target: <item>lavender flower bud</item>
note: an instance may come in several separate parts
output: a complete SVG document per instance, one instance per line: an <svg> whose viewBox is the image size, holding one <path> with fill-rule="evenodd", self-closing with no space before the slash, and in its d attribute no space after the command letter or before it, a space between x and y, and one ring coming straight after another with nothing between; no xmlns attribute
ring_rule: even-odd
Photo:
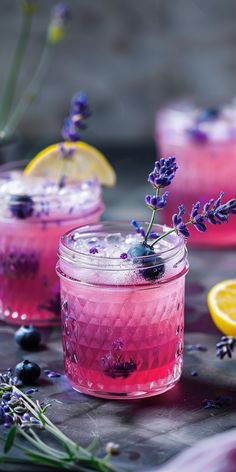
<svg viewBox="0 0 236 472"><path fill-rule="evenodd" d="M70 17L70 11L68 6L63 3L58 3L60 4L55 5L52 11L52 17L49 25L48 32L48 42L54 45L58 43L62 40L63 40L66 34L68 28L68 24Z"/></svg>
<svg viewBox="0 0 236 472"><path fill-rule="evenodd" d="M149 208L153 210L153 211L164 208L166 206L169 193L170 192L166 192L161 196L155 196L148 195L145 197L145 201Z"/></svg>
<svg viewBox="0 0 236 472"><path fill-rule="evenodd" d="M120 448L119 444L113 443L114 442L109 442L108 444L107 442L106 448L106 452L111 455L118 455L120 452Z"/></svg>
<svg viewBox="0 0 236 472"><path fill-rule="evenodd" d="M161 158L159 162L155 162L154 170L149 175L148 180L152 185L155 188L163 188L170 185L175 175L177 168L176 161L175 157L170 157L166 159L162 158Z"/></svg>

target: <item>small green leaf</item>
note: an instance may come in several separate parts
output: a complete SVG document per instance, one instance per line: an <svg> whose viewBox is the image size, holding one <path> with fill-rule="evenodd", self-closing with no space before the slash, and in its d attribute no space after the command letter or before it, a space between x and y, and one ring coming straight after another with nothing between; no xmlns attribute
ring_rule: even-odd
<svg viewBox="0 0 236 472"><path fill-rule="evenodd" d="M47 404L41 409L41 413L44 414L51 405L52 404Z"/></svg>
<svg viewBox="0 0 236 472"><path fill-rule="evenodd" d="M15 436L17 431L17 427L15 426L13 426L9 431L5 441L4 448L4 453L7 454L9 452L12 447L14 443Z"/></svg>
<svg viewBox="0 0 236 472"><path fill-rule="evenodd" d="M94 452L98 447L101 442L100 438L96 437L98 438L94 438L87 448L86 447L87 451L92 452Z"/></svg>

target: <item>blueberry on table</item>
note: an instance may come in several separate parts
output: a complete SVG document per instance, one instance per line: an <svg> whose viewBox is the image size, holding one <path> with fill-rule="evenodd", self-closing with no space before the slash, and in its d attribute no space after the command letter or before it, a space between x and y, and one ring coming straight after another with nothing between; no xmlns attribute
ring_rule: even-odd
<svg viewBox="0 0 236 472"><path fill-rule="evenodd" d="M134 263L140 263L144 268L139 271L145 280L150 281L154 281L160 279L164 275L165 271L165 267L162 258L156 255L154 249L147 244L143 243L140 243L131 247L128 251L128 255L134 259ZM144 260L141 256L145 256ZM139 257L141 259L135 259Z"/></svg>
<svg viewBox="0 0 236 472"><path fill-rule="evenodd" d="M35 363L28 360L24 360L16 365L15 372L18 379L19 380L23 382L23 384L30 384L28 385L34 384L40 376L41 372L41 370L39 366Z"/></svg>
<svg viewBox="0 0 236 472"><path fill-rule="evenodd" d="M19 219L25 219L29 217L33 214L34 204L33 200L32 199L29 195L12 195L10 199L9 206L9 208L13 216Z"/></svg>
<svg viewBox="0 0 236 472"><path fill-rule="evenodd" d="M22 326L16 331L15 335L15 339L16 343L23 349L28 350L34 351L33 350L37 349L41 342L41 337L40 333L35 327L31 326Z"/></svg>

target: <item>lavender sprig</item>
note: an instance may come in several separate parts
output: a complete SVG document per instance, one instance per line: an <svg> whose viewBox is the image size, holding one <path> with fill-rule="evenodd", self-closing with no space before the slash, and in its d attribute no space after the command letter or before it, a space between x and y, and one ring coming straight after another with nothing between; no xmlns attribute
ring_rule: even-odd
<svg viewBox="0 0 236 472"><path fill-rule="evenodd" d="M172 183L178 168L175 157L171 156L166 159L162 158L155 163L153 171L148 175L148 181L152 186L155 191L154 195L147 194L144 201L152 211L151 219L146 232L142 226L135 220L131 222L135 228L136 232L144 237L144 244L147 245L148 239L155 239L148 247L153 248L157 242L174 232L187 238L191 235L188 228L191 225L200 232L206 232L208 223L215 225L227 222L231 214L236 214L236 199L234 198L224 203L222 201L225 192L220 192L219 196L215 199L212 198L203 205L198 201L193 204L191 212L187 221L182 217L185 213L185 207L181 204L178 209L178 212L173 215L172 220L173 225L170 230L160 235L153 233L152 228L154 223L156 212L163 209L167 204L169 192L165 191L162 195L160 191Z"/></svg>
<svg viewBox="0 0 236 472"><path fill-rule="evenodd" d="M236 344L236 339L232 337L228 336L223 336L220 341L216 345L216 355L221 359L222 359L226 356L228 356L230 358L232 358L232 353Z"/></svg>
<svg viewBox="0 0 236 472"><path fill-rule="evenodd" d="M70 111L70 115L65 118L62 130L62 136L65 141L70 141L72 144L68 146L61 142L58 146L59 153L58 155L62 162L62 166L61 173L58 184L59 188L65 187L67 180L68 166L69 168L70 162L74 156L76 148L73 145L73 142L78 142L81 138L80 131L86 129L86 125L85 121L91 114L90 108L88 102L86 94L84 92L80 92L74 96L71 101Z"/></svg>
<svg viewBox="0 0 236 472"><path fill-rule="evenodd" d="M156 212L162 209L166 206L168 198L169 192L165 191L163 195L160 194L161 190L162 189L170 185L175 176L178 167L177 166L175 157L171 156L166 159L162 158L161 157L160 161L156 161L154 167L153 171L148 175L148 181L152 186L155 191L155 195L148 195L145 197L145 201L148 207L152 210L152 214L150 222L148 227L146 233L144 233L144 240L146 244L150 236L151 230L154 223ZM151 237L153 240L153 233Z"/></svg>
<svg viewBox="0 0 236 472"><path fill-rule="evenodd" d="M12 375L12 371L9 370L6 374L0 374L0 422L7 429L9 429L7 436L0 436L4 444L3 453L0 457L1 463L5 463L40 464L56 468L85 472L91 471L110 472L119 472L109 461L110 457L118 453L119 449L118 445L113 449L109 443L106 448L106 455L102 458L97 456L92 452L94 444L90 445L87 449L80 446L69 438L53 424L45 414L49 404L41 404L38 400L33 401L30 395L20 389L16 384L16 380ZM12 458L8 454L13 446L21 452L21 456ZM52 446L48 442L48 435L58 442L58 447ZM20 437L24 437L24 443L17 442ZM44 440L44 430L47 434Z"/></svg>
<svg viewBox="0 0 236 472"><path fill-rule="evenodd" d="M74 96L71 102L71 107L69 116L65 118L64 123L62 130L62 136L65 141L73 141L71 142L80 141L81 137L80 131L86 129L86 125L85 121L91 114L90 108L88 102L86 94L84 92L80 92Z"/></svg>
<svg viewBox="0 0 236 472"><path fill-rule="evenodd" d="M29 83L18 100L15 106L12 110L12 100L14 97L18 79L19 71L22 61L24 55L24 51L29 38L32 15L37 8L37 3L32 0L25 0L22 3L22 9L25 19L21 35L18 42L11 69L6 85L6 88L3 100L3 104L0 108L0 139L12 136L17 127L28 109L37 98L39 90L44 78L45 73L52 61L52 54L56 46L63 40L67 33L70 16L69 8L64 3L60 3L54 6L52 12L48 28L46 41L41 56L37 62L37 66Z"/></svg>

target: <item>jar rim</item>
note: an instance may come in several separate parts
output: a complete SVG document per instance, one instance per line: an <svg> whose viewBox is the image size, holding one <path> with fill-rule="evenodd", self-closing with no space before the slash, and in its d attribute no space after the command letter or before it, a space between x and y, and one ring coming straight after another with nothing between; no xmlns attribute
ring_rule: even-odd
<svg viewBox="0 0 236 472"><path fill-rule="evenodd" d="M7 219L12 219L12 215L16 214L22 205L27 205L26 198L30 199L33 210L26 221L39 221L44 220L48 221L53 220L82 218L95 212L102 212L103 210L101 185L96 177L86 180L76 181L73 183L69 183L64 187L57 191L57 184L51 179L45 176L29 178L29 182L24 185L23 182L22 172L27 161L23 161L8 163L0 166L0 195L2 199L2 209L0 217ZM18 179L21 191L17 191L14 182L18 183ZM48 191L46 189L48 181Z"/></svg>
<svg viewBox="0 0 236 472"><path fill-rule="evenodd" d="M144 262L150 260L150 255L130 257L126 259L122 259L118 256L112 257L96 254L96 256L88 252L89 253L82 252L69 246L68 242L74 233L91 236L102 230L103 234L112 234L111 228L113 228L113 233L117 233L123 227L130 228L130 234L132 231L132 227L129 221L125 220L113 220L109 221L103 221L99 223L84 226L72 229L61 236L59 247L59 256L71 262L75 263L80 261L91 267L95 261L96 268L96 261L100 263L107 261L111 261L111 268L114 269L114 265L117 265L123 271L126 266L129 271L131 266L127 266L127 262L133 261L135 258L135 264L136 268L143 265ZM169 240L171 236L171 240L175 240L175 244L171 244L169 247L154 254L155 257L160 257L163 261L167 261L177 255L181 250L185 249L185 241L182 235L177 235L176 233L172 233L169 238ZM154 224L153 229L161 229L163 233L171 229L171 228L165 225ZM148 226L148 222L141 221L140 223L143 227ZM126 234L129 234L127 230Z"/></svg>

